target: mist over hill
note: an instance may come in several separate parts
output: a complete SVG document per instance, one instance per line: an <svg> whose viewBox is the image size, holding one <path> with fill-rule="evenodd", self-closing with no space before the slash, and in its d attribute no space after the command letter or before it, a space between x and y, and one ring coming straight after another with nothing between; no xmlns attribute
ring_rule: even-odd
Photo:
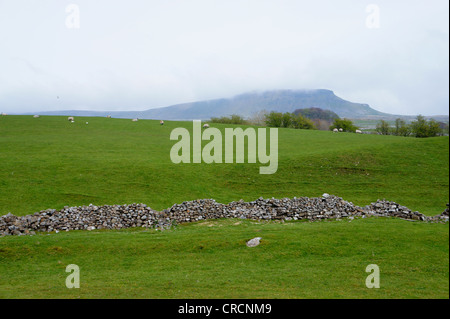
<svg viewBox="0 0 450 319"><path fill-rule="evenodd" d="M282 90L246 93L229 98L211 100L180 104L162 108L148 110L142 113L142 118L190 119L208 119L213 116L225 116L233 114L238 114L244 117L248 117L257 112L262 110L282 112L292 112L300 108L316 107L333 111L342 117L359 117L371 115L380 115L384 114L371 108L366 104L353 103L342 99L336 96L331 90L319 90Z"/></svg>
<svg viewBox="0 0 450 319"><path fill-rule="evenodd" d="M129 118L152 119L175 120L190 120L197 119L206 120L212 117L227 116L233 114L237 114L245 117L249 117L261 110L282 112L293 112L298 109L307 108L320 108L324 110L329 110L334 112L343 118L358 119L382 119L391 120L398 117L407 118L414 118L411 116L405 116L383 113L371 108L368 104L356 103L345 100L335 95L333 91L325 89L317 89L315 90L277 90L258 92L251 92L242 94L229 98L216 99L179 104L164 107L154 108L143 111L116 111L112 112L104 111L92 111L70 110L41 112L40 115L61 115L84 116L103 116L110 115L116 118Z"/></svg>

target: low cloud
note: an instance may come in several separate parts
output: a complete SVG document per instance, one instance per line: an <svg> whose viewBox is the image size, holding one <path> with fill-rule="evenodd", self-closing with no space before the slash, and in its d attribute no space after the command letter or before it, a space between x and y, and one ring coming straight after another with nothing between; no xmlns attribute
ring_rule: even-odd
<svg viewBox="0 0 450 319"><path fill-rule="evenodd" d="M5 49L0 52L0 111L11 113L47 110L72 109L107 110L140 110L199 100L226 97L254 90L324 88L334 90L337 95L350 101L369 104L377 110L397 114L448 114L449 95L448 90L449 81L448 2L441 0L432 3L404 1L378 1L380 28L367 28L366 4L359 1L325 1L309 2L289 0L277 1L226 1L204 0L163 2L159 1L133 1L132 5L121 1L75 1L80 13L80 29L70 29L64 24L67 16L64 3L54 0L43 0L38 3L20 0L0 3L0 38Z"/></svg>

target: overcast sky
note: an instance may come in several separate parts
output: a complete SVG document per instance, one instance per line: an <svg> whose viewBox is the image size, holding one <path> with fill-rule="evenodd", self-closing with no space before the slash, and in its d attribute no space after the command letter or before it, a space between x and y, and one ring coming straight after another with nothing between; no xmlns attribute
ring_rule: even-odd
<svg viewBox="0 0 450 319"><path fill-rule="evenodd" d="M352 102L365 103L380 111L397 114L424 115L449 114L449 0L389 0L385 1L337 0L304 1L298 0L130 0L126 1L102 0L0 0L0 112L13 113L69 109L104 110L141 110L192 101L228 97L245 92L278 89L331 89L339 96Z"/></svg>

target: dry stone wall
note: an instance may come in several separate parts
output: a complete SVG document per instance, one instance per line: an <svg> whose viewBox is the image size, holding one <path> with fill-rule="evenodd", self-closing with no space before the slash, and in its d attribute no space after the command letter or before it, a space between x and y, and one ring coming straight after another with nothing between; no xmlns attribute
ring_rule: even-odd
<svg viewBox="0 0 450 319"><path fill-rule="evenodd" d="M323 194L323 196L314 198L300 197L277 199L273 198L269 199L260 198L251 202L237 201L226 204L219 203L212 199L205 199L182 202L162 211L154 210L144 204L117 205L66 207L60 210L49 209L25 216L17 216L10 214L0 216L0 236L11 235L32 235L38 232L104 229L116 229L136 227L167 229L176 224L203 220L207 219L234 218L257 220L309 220L338 219L359 217L364 218L373 216L390 217L429 222L448 222L449 216L449 203L442 214L431 217L412 211L406 207L390 201L380 200L364 207L360 207L333 195Z"/></svg>

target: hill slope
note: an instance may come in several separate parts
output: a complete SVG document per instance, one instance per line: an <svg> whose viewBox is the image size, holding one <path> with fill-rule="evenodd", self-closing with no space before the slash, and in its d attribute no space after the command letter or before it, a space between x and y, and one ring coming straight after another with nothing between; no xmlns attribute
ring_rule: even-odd
<svg viewBox="0 0 450 319"><path fill-rule="evenodd" d="M30 236L7 236L0 239L0 298L262 298L448 298L449 286L448 224L425 223L383 218L366 218L325 222L259 222L240 219L211 221L183 224L166 231L138 228L119 230L72 231ZM64 206L145 203L154 209L162 210L176 203L199 198L213 198L222 203L244 199L320 196L325 192L338 195L358 205L365 205L383 197L429 215L441 213L448 201L449 177L449 137L441 137L424 139L279 128L279 169L274 175L258 175L260 164L173 164L168 155L174 143L169 137L173 128L184 127L192 133L192 123L171 121L162 126L155 120L133 122L125 119L79 118L72 124L64 117L0 116L0 215L10 212L23 215L48 208L60 209ZM367 264L379 264L381 271L381 289L366 289ZM80 289L66 289L67 274L65 267L71 263L80 266ZM255 236L262 237L259 247L248 248L244 243ZM212 124L223 132L230 125Z"/></svg>
<svg viewBox="0 0 450 319"><path fill-rule="evenodd" d="M228 299L255 298L328 298L387 299L449 298L449 258L448 249L449 231L448 224L413 223L401 220L368 218L345 221L305 223L301 222L271 223L242 220L219 220L180 225L175 229L162 232L137 228L119 231L75 231L29 236L8 236L0 239L0 298L69 298L73 299L98 298L174 299L199 298L203 299L220 298ZM369 274L364 271L369 263L379 265L381 272L381 289L367 289L365 282ZM69 274L64 271L70 263L80 266L80 289L67 289L64 281ZM248 248L244 243L255 236L263 237L258 247ZM289 310L295 310L298 305L293 303ZM277 317L289 317L290 312ZM165 306L169 310L178 308Z"/></svg>
<svg viewBox="0 0 450 319"><path fill-rule="evenodd" d="M320 89L321 90L288 90L268 91L260 93L247 93L239 95L229 99L221 99L182 104L156 109L149 110L142 113L142 118L152 118L163 117L167 119L207 119L213 116L219 116L237 114L244 116L250 116L256 112L262 110L285 112L292 112L300 108L316 107L333 111L342 117L363 117L384 114L371 108L366 104L353 103L342 99L336 96L333 91Z"/></svg>
<svg viewBox="0 0 450 319"><path fill-rule="evenodd" d="M211 197L222 203L238 200L253 201L261 196L278 198L299 196L314 197L327 193L339 196L358 205L363 206L384 198L425 214L434 215L442 213L448 200L449 155L449 137L440 137L423 139L349 133L335 134L329 131L278 129L278 171L271 175L259 175L259 167L268 165L259 163L227 164L174 164L170 159L171 148L177 142L169 140L173 128L184 127L192 132L192 122L167 121L162 127L158 121L134 121L123 119L91 118L79 118L72 124L63 117L44 116L36 119L30 116L7 116L0 119L0 214L12 213L22 215L30 214L48 208L60 209L65 206L144 203L156 210L162 210L184 201ZM225 128L237 126L231 125L212 124L224 134Z"/></svg>

